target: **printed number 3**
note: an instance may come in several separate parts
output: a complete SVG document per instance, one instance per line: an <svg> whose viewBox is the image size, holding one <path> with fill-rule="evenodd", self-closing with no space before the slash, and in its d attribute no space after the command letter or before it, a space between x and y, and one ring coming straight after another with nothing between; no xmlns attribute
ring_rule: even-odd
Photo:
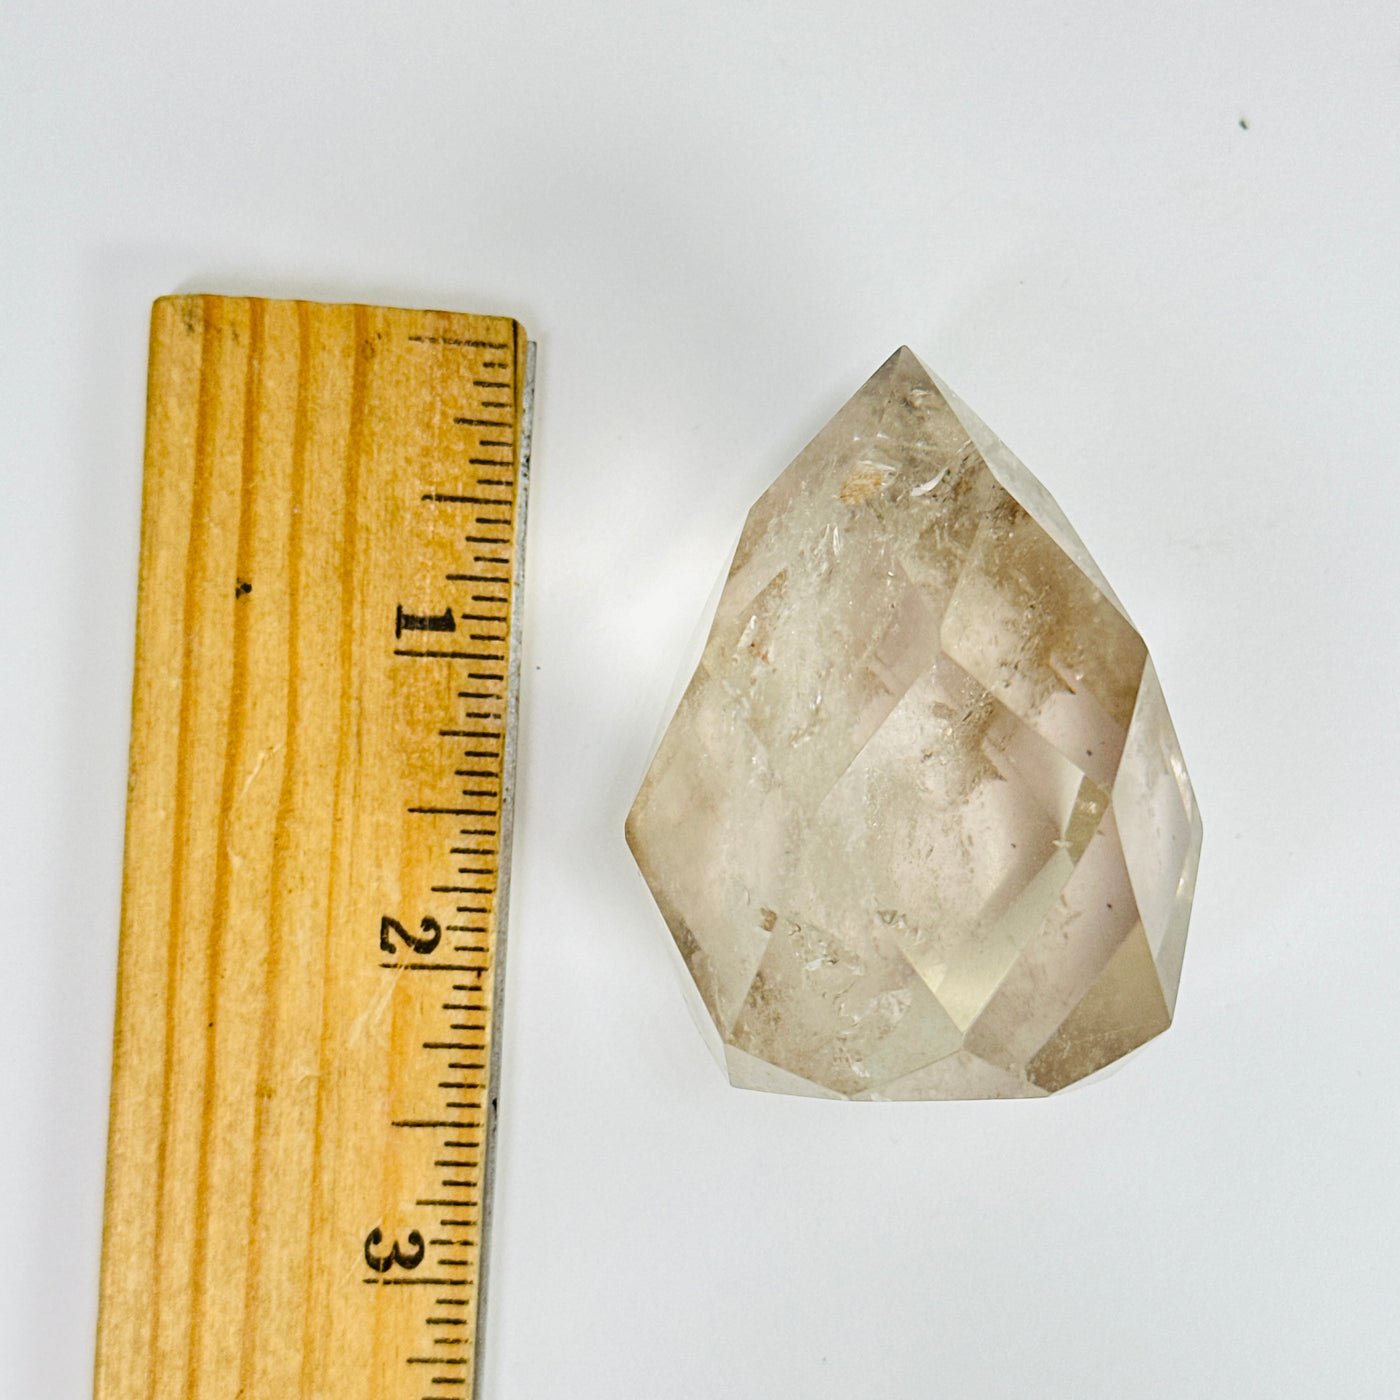
<svg viewBox="0 0 1400 1400"><path fill-rule="evenodd" d="M383 1232L376 1226L365 1239L364 1256L369 1267L376 1272L384 1273L396 1264L409 1271L419 1266L425 1255L425 1246L423 1238L417 1230L411 1231L407 1237L412 1253L404 1254L395 1240L387 1254L376 1254L376 1250L383 1242Z"/></svg>

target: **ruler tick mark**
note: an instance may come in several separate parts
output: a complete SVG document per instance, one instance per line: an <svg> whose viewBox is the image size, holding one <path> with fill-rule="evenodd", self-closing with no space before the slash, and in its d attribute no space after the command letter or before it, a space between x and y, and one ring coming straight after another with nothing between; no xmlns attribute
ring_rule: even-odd
<svg viewBox="0 0 1400 1400"><path fill-rule="evenodd" d="M413 963L407 964L380 962L380 968L388 970L413 971L468 972L476 972L484 970L484 965L442 964L432 963Z"/></svg>
<svg viewBox="0 0 1400 1400"><path fill-rule="evenodd" d="M422 334L410 334L407 338L411 343L436 344L457 348L474 348L496 350L505 350L509 348L507 343L492 341Z"/></svg>
<svg viewBox="0 0 1400 1400"><path fill-rule="evenodd" d="M397 656L421 658L481 661L491 661L498 658L490 654L452 650L422 650L402 648L396 648L393 654Z"/></svg>

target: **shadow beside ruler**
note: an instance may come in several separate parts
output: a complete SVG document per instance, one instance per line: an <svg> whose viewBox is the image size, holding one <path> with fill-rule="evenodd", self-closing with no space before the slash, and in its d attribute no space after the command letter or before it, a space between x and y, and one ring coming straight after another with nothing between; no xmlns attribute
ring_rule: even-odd
<svg viewBox="0 0 1400 1400"><path fill-rule="evenodd" d="M96 1386L97 1400L395 1400L476 1396L498 1053L533 352L516 322L457 314L197 296L160 300L153 311L133 732Z"/></svg>

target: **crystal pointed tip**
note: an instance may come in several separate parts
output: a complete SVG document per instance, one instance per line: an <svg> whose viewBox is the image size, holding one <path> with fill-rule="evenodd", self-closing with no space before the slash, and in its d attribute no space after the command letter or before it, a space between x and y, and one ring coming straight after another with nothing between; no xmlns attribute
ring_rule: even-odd
<svg viewBox="0 0 1400 1400"><path fill-rule="evenodd" d="M913 351L906 345L900 345L885 363L888 367L918 374L926 378L932 378L927 368Z"/></svg>

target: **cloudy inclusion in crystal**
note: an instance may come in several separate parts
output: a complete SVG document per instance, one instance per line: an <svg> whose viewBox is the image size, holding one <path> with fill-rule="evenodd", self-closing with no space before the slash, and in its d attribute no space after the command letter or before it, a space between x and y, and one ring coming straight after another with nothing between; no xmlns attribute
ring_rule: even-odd
<svg viewBox="0 0 1400 1400"><path fill-rule="evenodd" d="M731 1082L746 1087L862 1100L1041 1096L1093 1072L1167 1028L1174 1008L1201 839L1200 817L1155 673L1138 632L1051 496L966 407L904 348L887 361L756 503L746 522L701 660L628 815L627 838L718 1034Z"/></svg>

